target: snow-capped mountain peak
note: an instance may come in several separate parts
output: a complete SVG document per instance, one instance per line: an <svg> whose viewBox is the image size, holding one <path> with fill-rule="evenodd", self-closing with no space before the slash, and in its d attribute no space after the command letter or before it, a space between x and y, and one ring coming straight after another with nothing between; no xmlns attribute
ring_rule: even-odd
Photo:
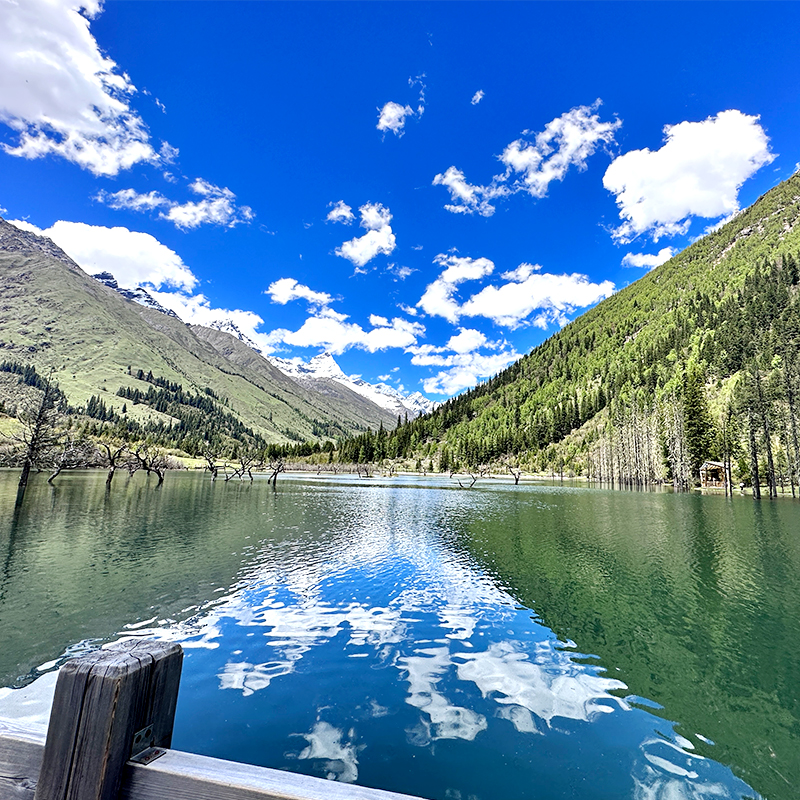
<svg viewBox="0 0 800 800"><path fill-rule="evenodd" d="M206 326L232 335L251 348L257 353L262 354L261 349L234 324L231 320L222 319L213 321Z"/></svg>
<svg viewBox="0 0 800 800"><path fill-rule="evenodd" d="M92 276L94 279L120 294L125 298L145 307L151 308L164 314L178 318L178 315L173 311L165 307L153 298L143 287L139 286L134 289L127 289L119 286L113 275L109 272L101 272Z"/></svg>
<svg viewBox="0 0 800 800"><path fill-rule="evenodd" d="M399 415L407 413L412 417L432 410L436 404L418 392L407 395L384 383L371 384L356 375L347 376L330 353L326 352L313 357L307 364L298 358L287 359L271 356L266 357L273 365L290 377L301 380L332 380L361 395L380 407Z"/></svg>
<svg viewBox="0 0 800 800"><path fill-rule="evenodd" d="M311 358L308 365L310 371L319 377L326 377L338 380L347 380L348 378L330 353L325 352Z"/></svg>

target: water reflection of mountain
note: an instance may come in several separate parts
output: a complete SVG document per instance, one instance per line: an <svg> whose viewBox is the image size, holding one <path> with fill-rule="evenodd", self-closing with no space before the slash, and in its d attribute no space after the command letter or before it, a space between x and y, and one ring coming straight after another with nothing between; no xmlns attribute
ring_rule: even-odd
<svg viewBox="0 0 800 800"><path fill-rule="evenodd" d="M561 638L574 640L581 651L594 654L637 694L661 705L664 717L680 721L678 728L699 752L731 765L736 773L769 798L794 798L800 782L800 572L800 509L791 501L757 504L748 499L619 492L577 492L567 505L526 494L504 494L502 514L494 507L491 518L480 514L471 522L465 546L477 561L498 577L519 602L528 606Z"/></svg>

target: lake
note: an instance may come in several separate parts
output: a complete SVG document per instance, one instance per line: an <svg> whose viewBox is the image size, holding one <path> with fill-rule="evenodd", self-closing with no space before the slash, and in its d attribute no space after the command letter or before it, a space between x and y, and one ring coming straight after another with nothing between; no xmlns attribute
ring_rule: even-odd
<svg viewBox="0 0 800 800"><path fill-rule="evenodd" d="M212 482L203 474L169 473L162 488L143 475L118 475L107 493L103 473L69 473L48 487L44 475L33 476L21 512L13 514L17 473L0 470L0 686L22 685L73 655L125 636L152 636L180 641L186 651L173 748L444 800L763 798L793 800L800 794L800 502L657 492L631 492L556 485L517 486L495 478L465 490L446 478L359 479L351 476L281 476L275 489L266 483Z"/></svg>

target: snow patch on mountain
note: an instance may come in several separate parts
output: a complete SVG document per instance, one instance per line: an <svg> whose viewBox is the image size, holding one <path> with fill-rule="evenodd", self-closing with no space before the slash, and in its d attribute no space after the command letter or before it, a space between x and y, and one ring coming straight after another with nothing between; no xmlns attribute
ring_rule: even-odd
<svg viewBox="0 0 800 800"><path fill-rule="evenodd" d="M259 354L263 354L261 350L252 339L248 337L230 320L221 319L209 323L205 326L211 328L230 334L245 344Z"/></svg>
<svg viewBox="0 0 800 800"><path fill-rule="evenodd" d="M126 289L119 286L113 275L109 272L102 272L91 276L97 281L112 289L127 299L170 316L178 318L176 313L157 302L143 287L139 286L134 289Z"/></svg>
<svg viewBox="0 0 800 800"><path fill-rule="evenodd" d="M407 413L413 417L432 411L436 404L420 393L405 394L384 383L370 384L357 375L348 376L342 370L331 354L326 352L314 357L307 363L300 358L286 359L268 355L266 359L285 374L295 379L311 381L325 379L332 380L361 395L380 407L397 414Z"/></svg>

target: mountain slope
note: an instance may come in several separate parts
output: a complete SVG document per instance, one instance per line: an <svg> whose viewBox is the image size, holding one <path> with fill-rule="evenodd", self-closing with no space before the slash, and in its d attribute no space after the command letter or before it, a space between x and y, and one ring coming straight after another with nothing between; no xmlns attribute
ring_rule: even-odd
<svg viewBox="0 0 800 800"><path fill-rule="evenodd" d="M752 207L657 268L588 311L496 377L420 418L387 442L388 452L442 459L445 467L454 461L474 465L509 457L533 469L596 471L601 444L610 452L601 456L617 470L622 459L630 455L619 440L628 423L641 432L647 419L653 423L645 441L655 473L667 457L667 415L674 408L671 425L692 425L694 413L707 415L708 440L696 446L697 455L704 446L707 456L723 457L722 449L748 450L746 408L765 422L757 431L759 453L785 432L775 424L782 412L794 414L793 399L785 392L770 406L748 399L746 392L782 382L796 392L797 370L794 364L800 342L797 263L800 258L800 175L795 175L760 198ZM730 407L737 441L721 445L723 408ZM347 448L350 457L363 448L363 440ZM793 450L793 442L785 442L782 449ZM698 408L687 403L695 396Z"/></svg>
<svg viewBox="0 0 800 800"><path fill-rule="evenodd" d="M369 401L351 391L328 392L324 386L313 385L308 387L286 375L250 346L233 334L218 329L195 325L190 327L197 338L209 344L229 362L242 367L262 377L266 386L281 387L287 393L310 406L324 404L327 415L347 429L370 427L376 429L381 425L394 427L397 417L377 404Z"/></svg>
<svg viewBox="0 0 800 800"><path fill-rule="evenodd" d="M123 298L115 290L89 277L50 240L22 231L0 219L0 359L34 364L40 373L53 375L73 405L83 405L96 395L108 406L122 407L116 393L121 385L147 391L150 385L135 378L139 369L194 391L209 388L234 415L268 441L279 442L335 438L393 418L382 409L362 404L360 411L331 409L327 398L297 385L252 351L253 363L238 363L220 351L220 345L203 339L177 318ZM127 412L139 420L158 418L159 412L136 405ZM220 337L237 340L221 332Z"/></svg>

